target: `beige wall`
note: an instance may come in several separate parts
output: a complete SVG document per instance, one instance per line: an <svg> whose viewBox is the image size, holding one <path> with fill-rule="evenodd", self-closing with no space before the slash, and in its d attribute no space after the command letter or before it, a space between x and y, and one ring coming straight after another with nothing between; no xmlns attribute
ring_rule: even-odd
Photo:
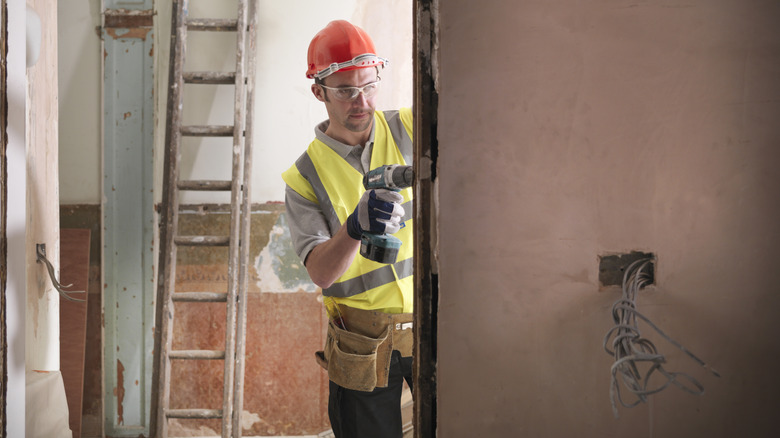
<svg viewBox="0 0 780 438"><path fill-rule="evenodd" d="M775 320L780 308L780 293L776 279L780 213L778 206L780 125L780 8L776 2L731 0L562 2L440 2L439 198L440 270L438 397L439 436L610 437L699 437L768 436L776 427L779 345ZM602 350L602 338L612 325L610 309L620 290L598 290L598 255L635 249L657 253L657 286L639 293L638 309L722 374L716 379L645 327L645 332L667 356L669 370L688 372L703 383L707 393L697 397L671 387L637 408L620 410L621 419L613 419L609 398L610 357Z"/></svg>
<svg viewBox="0 0 780 438"><path fill-rule="evenodd" d="M101 0L63 2L57 11L59 53L58 66L59 96L59 148L60 198L63 204L101 204L102 163L102 133L101 129L102 99L101 91L103 79L102 68L102 50L100 33L98 29L101 24Z"/></svg>

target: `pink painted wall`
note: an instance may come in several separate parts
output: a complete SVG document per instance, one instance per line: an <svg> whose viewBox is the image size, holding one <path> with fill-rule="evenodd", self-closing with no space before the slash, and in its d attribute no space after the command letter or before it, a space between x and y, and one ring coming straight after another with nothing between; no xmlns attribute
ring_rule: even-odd
<svg viewBox="0 0 780 438"><path fill-rule="evenodd" d="M780 310L780 288L776 279L780 222L780 150L780 4L766 0L466 2L440 2L439 198L440 268L438 395L439 436L635 437L762 437L777 429L780 345L775 320ZM705 395L694 396L672 387L633 409L620 408L620 419L613 418L609 396L611 357L602 350L602 338L612 325L610 309L620 289L599 290L598 255L631 250L651 251L657 255L657 285L640 293L638 309L722 374L718 380L645 328L668 362L668 370L688 372L706 386Z"/></svg>

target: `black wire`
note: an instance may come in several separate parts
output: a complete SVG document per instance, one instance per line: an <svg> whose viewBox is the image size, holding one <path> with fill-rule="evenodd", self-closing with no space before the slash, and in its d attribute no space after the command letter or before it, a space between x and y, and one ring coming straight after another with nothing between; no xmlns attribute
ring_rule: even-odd
<svg viewBox="0 0 780 438"><path fill-rule="evenodd" d="M662 367L666 362L665 356L658 353L654 344L646 338L642 339L637 320L641 320L700 365L719 377L717 372L679 343L668 336L651 321L636 309L636 293L644 286L652 281L652 277L644 270L654 262L650 257L634 261L624 272L622 297L613 304L612 315L615 326L608 331L602 344L606 352L614 357L615 361L611 368L610 398L614 415L618 417L617 403L630 408L647 401L648 396L659 392L672 385L696 395L702 395L705 388L696 380L686 373L670 372ZM625 402L619 388L618 377L635 398L633 402ZM656 372L665 377L665 381L657 387L649 388L650 377ZM640 373L640 367L648 367L645 373Z"/></svg>

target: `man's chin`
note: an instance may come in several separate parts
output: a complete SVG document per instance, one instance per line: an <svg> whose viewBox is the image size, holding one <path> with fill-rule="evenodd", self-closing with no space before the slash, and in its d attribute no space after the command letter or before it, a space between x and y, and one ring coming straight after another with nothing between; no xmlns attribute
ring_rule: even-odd
<svg viewBox="0 0 780 438"><path fill-rule="evenodd" d="M370 128L373 119L369 117L365 120L349 120L345 125L350 131L355 132L362 132Z"/></svg>

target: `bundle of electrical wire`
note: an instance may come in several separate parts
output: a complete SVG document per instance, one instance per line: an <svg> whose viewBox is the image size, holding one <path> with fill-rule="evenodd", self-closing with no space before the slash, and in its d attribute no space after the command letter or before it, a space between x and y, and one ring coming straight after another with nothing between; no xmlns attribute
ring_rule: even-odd
<svg viewBox="0 0 780 438"><path fill-rule="evenodd" d="M614 357L615 361L611 368L610 398L614 415L618 418L617 401L623 406L630 408L647 401L648 396L660 392L672 384L694 395L702 395L705 389L697 380L685 373L667 371L663 366L666 362L665 356L658 353L654 344L649 340L642 337L638 325L638 320L642 320L665 339L685 353L700 365L710 370L714 375L719 377L718 373L680 344L668 336L646 317L637 310L636 301L637 292L653 280L648 268L652 266L653 259L645 258L633 262L624 272L622 297L612 306L612 314L615 325L606 334L603 344L605 351ZM634 400L628 403L624 400L620 390L619 378L627 390L633 394ZM650 379L655 373L663 377L662 383L650 387Z"/></svg>

